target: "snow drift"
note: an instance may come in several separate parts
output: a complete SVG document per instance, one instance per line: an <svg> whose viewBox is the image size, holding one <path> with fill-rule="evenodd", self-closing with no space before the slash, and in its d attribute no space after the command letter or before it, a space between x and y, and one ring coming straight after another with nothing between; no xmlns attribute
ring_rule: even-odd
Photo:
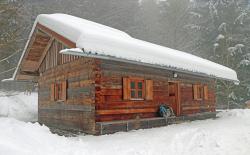
<svg viewBox="0 0 250 155"><path fill-rule="evenodd" d="M11 92L13 93L7 92L9 93L1 92L0 90L0 117L10 117L23 121L36 121L37 119L37 93L31 93L30 95L26 95L22 92Z"/></svg>

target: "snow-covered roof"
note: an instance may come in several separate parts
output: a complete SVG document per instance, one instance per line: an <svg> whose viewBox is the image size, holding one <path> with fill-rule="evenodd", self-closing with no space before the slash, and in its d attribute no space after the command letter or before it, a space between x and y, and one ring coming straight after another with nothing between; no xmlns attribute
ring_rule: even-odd
<svg viewBox="0 0 250 155"><path fill-rule="evenodd" d="M135 62L139 64L145 64L163 68L176 70L182 72L194 73L202 75L206 75L209 77L213 77L237 82L238 80L237 75L235 71L227 67L221 65L199 57L180 51L158 45L137 39L134 38L122 31L90 21L69 15L63 14L42 14L37 17L35 24L38 23L46 27L63 36L76 44L77 49L74 49L61 51L61 53L94 57L109 59L114 59L120 61Z"/></svg>

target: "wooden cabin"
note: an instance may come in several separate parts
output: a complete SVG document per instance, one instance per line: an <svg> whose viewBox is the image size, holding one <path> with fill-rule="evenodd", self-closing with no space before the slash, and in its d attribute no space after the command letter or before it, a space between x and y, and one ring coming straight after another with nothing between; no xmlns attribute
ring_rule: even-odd
<svg viewBox="0 0 250 155"><path fill-rule="evenodd" d="M174 115L169 118L169 124L179 122L185 120L190 120L210 118L216 115L215 111L216 107L215 98L215 80L220 79L234 82L238 82L236 72L228 68L196 56L136 39L124 32L99 24L79 18L63 14L55 14L47 15L43 14L38 16L30 35L14 76L15 80L33 81L38 82L39 89L38 94L38 114L39 122L53 128L72 131L78 131L96 135L112 133L119 131L126 131L136 129L157 127L167 125L165 118L159 116L159 105L167 105L173 109Z"/></svg>

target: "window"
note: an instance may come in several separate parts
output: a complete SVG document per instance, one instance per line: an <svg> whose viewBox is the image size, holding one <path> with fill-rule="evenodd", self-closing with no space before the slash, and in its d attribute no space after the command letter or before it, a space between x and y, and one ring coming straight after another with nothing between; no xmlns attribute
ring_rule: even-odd
<svg viewBox="0 0 250 155"><path fill-rule="evenodd" d="M123 99L126 100L142 100L144 99L149 100L153 100L153 84L152 80L145 80L141 78L123 78Z"/></svg>
<svg viewBox="0 0 250 155"><path fill-rule="evenodd" d="M143 94L144 88L144 80L131 80L130 83L130 93L131 99L143 99L144 97L144 92Z"/></svg>
<svg viewBox="0 0 250 155"><path fill-rule="evenodd" d="M66 101L67 97L67 81L63 81L63 82L52 83L51 86L51 100L54 101Z"/></svg>
<svg viewBox="0 0 250 155"><path fill-rule="evenodd" d="M195 84L193 86L193 96L194 100L200 100L205 99L203 100L208 100L208 87L207 85Z"/></svg>
<svg viewBox="0 0 250 155"><path fill-rule="evenodd" d="M194 100L202 100L202 85L200 84L194 84L193 87L193 92Z"/></svg>
<svg viewBox="0 0 250 155"><path fill-rule="evenodd" d="M202 99L202 85L198 85L197 94L197 99Z"/></svg>
<svg viewBox="0 0 250 155"><path fill-rule="evenodd" d="M57 93L55 95L55 99L58 100L62 100L62 83L60 83L56 84L56 85L55 89L56 87L56 91Z"/></svg>

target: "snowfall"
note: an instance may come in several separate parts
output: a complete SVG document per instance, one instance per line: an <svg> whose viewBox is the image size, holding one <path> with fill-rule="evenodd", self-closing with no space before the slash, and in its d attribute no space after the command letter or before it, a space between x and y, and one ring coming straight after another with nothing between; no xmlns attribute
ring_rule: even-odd
<svg viewBox="0 0 250 155"><path fill-rule="evenodd" d="M11 92L13 93L0 92L0 155L75 155L103 155L107 154L122 155L184 155L250 155L250 109L241 109L222 111L217 114L218 118L199 121L188 122L165 127L142 130L138 130L127 132L122 132L110 135L97 136L85 135L80 135L76 137L68 137L60 136L51 133L48 127L36 123L37 117L37 94L33 93L29 95L23 93Z"/></svg>

